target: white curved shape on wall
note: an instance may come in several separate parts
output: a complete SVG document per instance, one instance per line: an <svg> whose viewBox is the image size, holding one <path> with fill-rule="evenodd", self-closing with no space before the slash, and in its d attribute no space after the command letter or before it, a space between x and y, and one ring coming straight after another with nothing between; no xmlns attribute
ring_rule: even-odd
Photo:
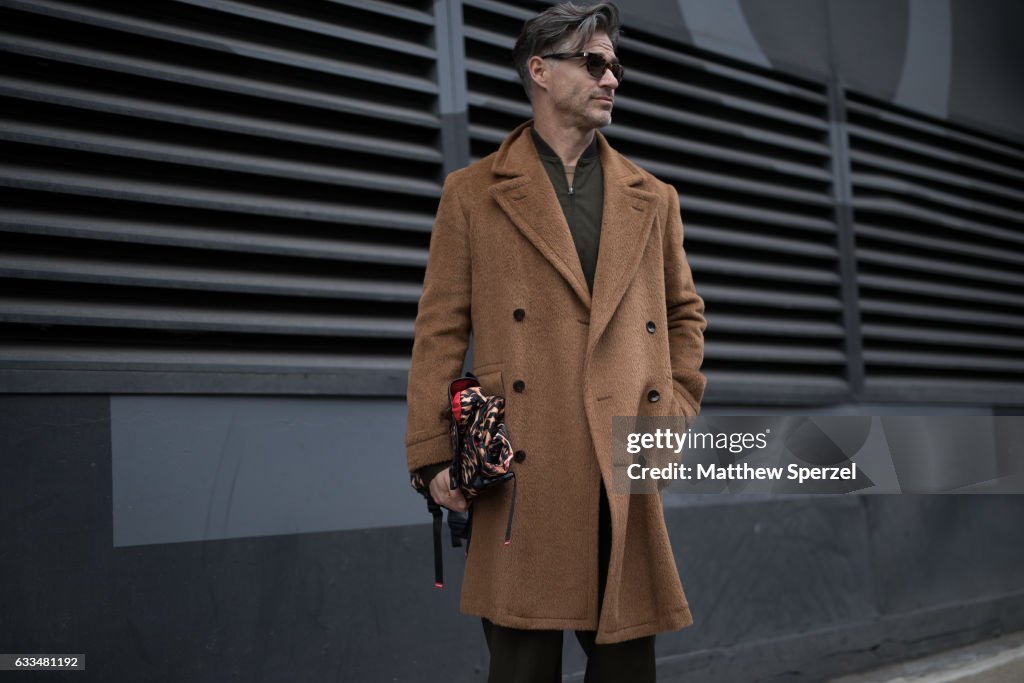
<svg viewBox="0 0 1024 683"><path fill-rule="evenodd" d="M952 13L950 0L908 0L908 30L905 59L894 99L896 103L944 118L948 116L950 89L952 53Z"/></svg>
<svg viewBox="0 0 1024 683"><path fill-rule="evenodd" d="M771 63L761 49L751 31L738 0L679 0L679 5L685 24L690 31L695 44L699 47L738 58L763 66L770 67Z"/></svg>

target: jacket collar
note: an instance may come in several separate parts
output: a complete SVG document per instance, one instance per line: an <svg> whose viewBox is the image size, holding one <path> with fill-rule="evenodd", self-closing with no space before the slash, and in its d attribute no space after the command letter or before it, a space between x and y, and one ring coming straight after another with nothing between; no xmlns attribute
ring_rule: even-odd
<svg viewBox="0 0 1024 683"><path fill-rule="evenodd" d="M641 189L645 179L640 169L610 147L603 135L598 131L595 136L604 179L604 200L600 244L593 294L588 289L568 226L552 186L529 134L533 120L522 124L510 133L496 153L492 165L497 181L488 188L491 195L513 223L563 277L590 312L590 343L594 343L603 332L638 268L654 223L658 204L655 193Z"/></svg>
<svg viewBox="0 0 1024 683"><path fill-rule="evenodd" d="M538 133L535 127L531 126L530 131L531 137L539 156L546 157L554 157L558 159L558 155ZM598 147L597 136L595 135L591 143L583 152L580 157L580 161L597 158L598 154Z"/></svg>

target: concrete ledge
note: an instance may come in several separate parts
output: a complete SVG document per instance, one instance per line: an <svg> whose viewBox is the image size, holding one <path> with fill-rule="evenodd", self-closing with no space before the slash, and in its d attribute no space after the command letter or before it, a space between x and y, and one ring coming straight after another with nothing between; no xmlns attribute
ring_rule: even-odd
<svg viewBox="0 0 1024 683"><path fill-rule="evenodd" d="M658 676L662 682L685 681L689 683L819 683L852 671L861 671L993 638L1010 629L1024 629L1024 591L960 603L950 604L875 620L850 623L727 647L705 649L681 655L659 657ZM584 680L581 672L563 678L575 682ZM1024 679L1012 677L1006 680L1016 683Z"/></svg>
<svg viewBox="0 0 1024 683"><path fill-rule="evenodd" d="M1024 680L1024 631L958 648L927 657L884 667L873 671L831 679L830 683L1018 683Z"/></svg>

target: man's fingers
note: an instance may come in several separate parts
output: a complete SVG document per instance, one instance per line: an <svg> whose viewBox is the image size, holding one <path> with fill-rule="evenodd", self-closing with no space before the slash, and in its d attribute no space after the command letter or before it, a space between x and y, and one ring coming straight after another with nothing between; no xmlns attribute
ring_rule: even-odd
<svg viewBox="0 0 1024 683"><path fill-rule="evenodd" d="M430 492L433 499L437 504L443 507L460 512L465 512L468 508L468 504L460 490L456 489L450 489L450 479L447 470L438 473L430 484Z"/></svg>
<svg viewBox="0 0 1024 683"><path fill-rule="evenodd" d="M461 512L465 512L468 508L467 502L459 489L454 491L449 491L439 502L435 496L435 500L440 505L449 509Z"/></svg>
<svg viewBox="0 0 1024 683"><path fill-rule="evenodd" d="M465 512L468 508L468 503L460 490L454 490L449 497L449 507L454 510L461 512Z"/></svg>

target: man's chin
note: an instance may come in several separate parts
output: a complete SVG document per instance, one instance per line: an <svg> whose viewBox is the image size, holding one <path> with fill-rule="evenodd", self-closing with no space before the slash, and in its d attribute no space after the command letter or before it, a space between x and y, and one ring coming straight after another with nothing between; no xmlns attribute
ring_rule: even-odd
<svg viewBox="0 0 1024 683"><path fill-rule="evenodd" d="M587 117L589 124L594 128L602 128L608 126L612 121L612 116L610 111L601 111L599 112L591 112L590 116Z"/></svg>

